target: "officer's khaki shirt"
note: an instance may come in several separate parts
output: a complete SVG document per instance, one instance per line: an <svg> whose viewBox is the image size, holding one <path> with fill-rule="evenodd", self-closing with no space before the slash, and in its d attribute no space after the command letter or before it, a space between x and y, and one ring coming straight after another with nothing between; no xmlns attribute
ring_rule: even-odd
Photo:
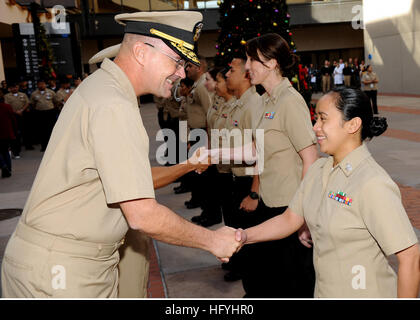
<svg viewBox="0 0 420 320"><path fill-rule="evenodd" d="M23 110L25 106L29 103L29 100L26 94L21 92L19 92L15 94L9 93L4 96L5 103L10 104L15 112L18 112Z"/></svg>
<svg viewBox="0 0 420 320"><path fill-rule="evenodd" d="M232 132L232 130L238 129L236 132L240 130L242 145L252 142L252 130L253 124L261 115L261 97L256 91L255 85L248 88L237 101L235 106L229 114L228 119L226 123L226 128ZM232 165L232 171L235 176L246 176L246 166L240 165ZM249 135L245 135L245 129L250 130ZM232 140L234 141L234 136Z"/></svg>
<svg viewBox="0 0 420 320"><path fill-rule="evenodd" d="M187 106L186 97L181 97L181 99L179 109L179 121L187 121L188 117L187 111L186 110Z"/></svg>
<svg viewBox="0 0 420 320"><path fill-rule="evenodd" d="M179 113L180 103L177 101L171 96L163 101L163 113L169 115L170 118L174 119L178 119L179 117Z"/></svg>
<svg viewBox="0 0 420 320"><path fill-rule="evenodd" d="M206 78L204 73L194 84L190 94L187 98L187 104L188 126L193 129L198 128L205 128L207 120L207 113L212 104L211 98L209 93L205 86Z"/></svg>
<svg viewBox="0 0 420 320"><path fill-rule="evenodd" d="M227 102L222 97L223 104L219 108L217 117L214 121L212 130L217 130L217 132L211 132L211 148L229 148L229 129L227 129L227 123L231 110L235 107L237 100L233 95ZM218 171L221 173L231 173L231 170L229 162L223 163L220 159L220 163L216 166Z"/></svg>
<svg viewBox="0 0 420 320"><path fill-rule="evenodd" d="M149 149L148 137L140 115L137 98L129 80L123 71L112 61L105 59L99 69L81 83L68 100L59 117L37 174L21 219L30 226L42 231L68 238L98 243L112 244L121 241L128 229L128 225L118 203L139 198L154 198L154 191L150 165L148 157Z"/></svg>
<svg viewBox="0 0 420 320"><path fill-rule="evenodd" d="M378 90L378 88L377 83L372 83L365 85L363 82L366 81L371 81L375 80L379 81L378 77L377 77L376 73L372 72L371 73L367 72L365 72L362 77L362 86L364 91L371 91Z"/></svg>
<svg viewBox="0 0 420 320"><path fill-rule="evenodd" d="M314 264L316 275L315 297L375 298L397 297L397 277L385 257L417 244L417 238L401 202L399 189L382 167L380 167L372 157L364 143L348 155L337 165L333 168L333 157L320 159L311 166L289 206L292 211L304 218L310 230L314 245Z"/></svg>
<svg viewBox="0 0 420 320"><path fill-rule="evenodd" d="M40 89L35 90L31 95L30 102L34 107L35 110L41 111L50 110L54 109L55 105L53 104L57 103L56 96L55 92L50 89L47 88L43 91L38 90Z"/></svg>
<svg viewBox="0 0 420 320"><path fill-rule="evenodd" d="M70 96L73 90L71 89L66 89L60 88L56 93L56 95L57 107L61 110L65 103L67 98L68 100L69 94Z"/></svg>
<svg viewBox="0 0 420 320"><path fill-rule="evenodd" d="M315 135L312 129L309 110L303 98L292 86L287 78L283 78L283 80L273 91L271 97L266 93L261 97L262 101L262 112L259 121L256 122L256 129L264 129L264 147L261 146L261 142L256 138L256 147L259 154L263 151L265 156L263 158L264 164L263 168L260 160L259 167L259 171L263 170L259 176L260 184L259 193L265 204L269 207L278 207L287 206L297 190L301 180L302 174L302 161L298 153L300 151L311 145L316 143Z"/></svg>
<svg viewBox="0 0 420 320"><path fill-rule="evenodd" d="M215 121L219 116L220 111L223 106L225 102L225 100L224 99L213 92L210 95L212 102L212 107L208 109L207 116L207 127L210 129L214 128L214 123Z"/></svg>

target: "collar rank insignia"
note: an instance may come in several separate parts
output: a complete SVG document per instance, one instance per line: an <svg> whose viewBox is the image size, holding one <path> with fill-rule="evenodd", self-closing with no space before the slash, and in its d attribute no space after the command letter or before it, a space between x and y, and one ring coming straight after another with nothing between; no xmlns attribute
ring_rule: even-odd
<svg viewBox="0 0 420 320"><path fill-rule="evenodd" d="M275 114L275 112L266 112L264 116L266 119L273 119Z"/></svg>
<svg viewBox="0 0 420 320"><path fill-rule="evenodd" d="M346 193L339 191L336 193L330 191L328 195L328 197L341 203L343 203L349 206L353 205L352 204L352 199L346 196Z"/></svg>

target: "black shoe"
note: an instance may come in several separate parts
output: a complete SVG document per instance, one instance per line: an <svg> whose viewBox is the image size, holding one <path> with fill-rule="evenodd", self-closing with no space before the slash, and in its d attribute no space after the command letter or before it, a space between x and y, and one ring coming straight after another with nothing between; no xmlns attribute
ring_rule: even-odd
<svg viewBox="0 0 420 320"><path fill-rule="evenodd" d="M237 281L243 278L242 277L239 273L238 273L234 271L230 271L224 275L224 281L228 282L232 282Z"/></svg>
<svg viewBox="0 0 420 320"><path fill-rule="evenodd" d="M179 194L186 193L191 191L190 189L185 187L181 185L182 186L176 187L174 189L175 194Z"/></svg>
<svg viewBox="0 0 420 320"><path fill-rule="evenodd" d="M188 209L192 209L200 207L200 204L192 200L188 201L187 201L184 203L187 208Z"/></svg>
<svg viewBox="0 0 420 320"><path fill-rule="evenodd" d="M222 222L222 219L214 220L216 219L211 219L204 217L199 222L200 225L204 227L210 227L210 226L218 224Z"/></svg>
<svg viewBox="0 0 420 320"><path fill-rule="evenodd" d="M203 216L201 215L197 215L199 216L195 216L191 218L191 221L195 223L200 223L201 219L203 219Z"/></svg>
<svg viewBox="0 0 420 320"><path fill-rule="evenodd" d="M2 168L2 178L6 178L11 177L11 172L7 167L3 167L5 168Z"/></svg>
<svg viewBox="0 0 420 320"><path fill-rule="evenodd" d="M221 266L222 269L227 271L231 271L232 270L232 266L230 262L226 263L222 263Z"/></svg>

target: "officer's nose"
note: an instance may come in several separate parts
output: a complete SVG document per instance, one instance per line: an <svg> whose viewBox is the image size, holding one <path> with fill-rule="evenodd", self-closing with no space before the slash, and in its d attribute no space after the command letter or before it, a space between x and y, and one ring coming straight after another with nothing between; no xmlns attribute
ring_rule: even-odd
<svg viewBox="0 0 420 320"><path fill-rule="evenodd" d="M178 68L175 74L179 76L179 77L183 79L184 78L186 77L185 69L182 67L180 68Z"/></svg>

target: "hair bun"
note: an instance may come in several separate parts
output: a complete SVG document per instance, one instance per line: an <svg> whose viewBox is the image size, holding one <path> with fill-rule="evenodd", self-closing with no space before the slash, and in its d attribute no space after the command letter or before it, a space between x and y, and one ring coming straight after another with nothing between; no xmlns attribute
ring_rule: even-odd
<svg viewBox="0 0 420 320"><path fill-rule="evenodd" d="M378 136L385 132L388 127L387 121L385 117L378 117L374 116L370 124L370 129L372 136Z"/></svg>

